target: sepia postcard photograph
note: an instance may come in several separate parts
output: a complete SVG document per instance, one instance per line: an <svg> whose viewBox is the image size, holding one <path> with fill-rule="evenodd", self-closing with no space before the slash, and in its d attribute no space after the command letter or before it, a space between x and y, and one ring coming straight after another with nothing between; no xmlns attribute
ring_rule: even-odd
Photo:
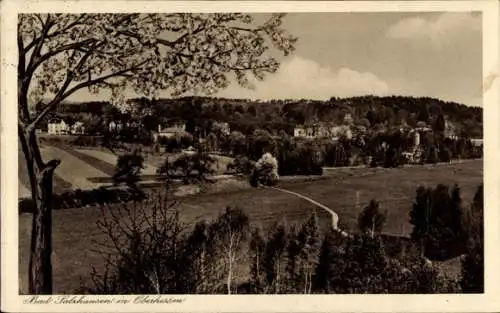
<svg viewBox="0 0 500 313"><path fill-rule="evenodd" d="M1 147L2 235L2 312L104 312L108 311L151 312L292 312L305 311L408 312L458 311L493 312L499 309L499 175L498 166L500 109L498 76L499 42L499 1L394 1L354 2L181 1L7 1L2 4L2 143Z"/></svg>

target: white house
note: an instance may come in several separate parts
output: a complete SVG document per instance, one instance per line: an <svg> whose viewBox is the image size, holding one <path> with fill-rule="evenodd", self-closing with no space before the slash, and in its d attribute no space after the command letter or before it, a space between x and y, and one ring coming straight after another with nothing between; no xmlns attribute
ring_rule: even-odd
<svg viewBox="0 0 500 313"><path fill-rule="evenodd" d="M483 145L483 139L471 139L471 141L472 145L478 147Z"/></svg>
<svg viewBox="0 0 500 313"><path fill-rule="evenodd" d="M183 123L177 123L169 127L163 128L162 125L158 125L158 131L153 134L154 142L158 141L159 138L179 138L187 133L185 129L186 129L186 125Z"/></svg>
<svg viewBox="0 0 500 313"><path fill-rule="evenodd" d="M344 135L349 139L353 138L352 137L352 132L350 127L346 125L336 125L338 126L322 124L318 123L319 124L301 125L294 128L294 137L311 138L328 138L336 140L341 136Z"/></svg>
<svg viewBox="0 0 500 313"><path fill-rule="evenodd" d="M70 126L61 119L59 118L54 118L48 121L48 134L51 135L61 135L68 134L70 131Z"/></svg>
<svg viewBox="0 0 500 313"><path fill-rule="evenodd" d="M111 121L110 123L109 121L108 128L109 132L121 131L123 127L122 123L120 122Z"/></svg>

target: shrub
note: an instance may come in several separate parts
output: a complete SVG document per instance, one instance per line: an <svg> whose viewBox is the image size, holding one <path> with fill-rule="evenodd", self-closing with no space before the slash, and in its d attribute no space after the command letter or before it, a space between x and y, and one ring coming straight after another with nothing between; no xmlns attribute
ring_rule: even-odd
<svg viewBox="0 0 500 313"><path fill-rule="evenodd" d="M439 151L439 160L442 162L450 162L451 160L452 155L451 151L448 147L444 147L444 145Z"/></svg>
<svg viewBox="0 0 500 313"><path fill-rule="evenodd" d="M88 190L81 190L79 189L58 194L53 195L53 210L76 208L101 204L109 204L122 202L137 201L143 199L145 195L141 193L139 193L132 189L111 189L103 187L99 187L98 189ZM23 198L18 201L18 205L19 213L33 213L35 208L31 198Z"/></svg>
<svg viewBox="0 0 500 313"><path fill-rule="evenodd" d="M179 174L186 180L193 178L195 178L198 180L205 180L208 176L213 174L215 171L214 165L217 159L207 153L198 151L198 152L191 154L184 153L179 156L171 165L168 165L170 169L168 170L172 175Z"/></svg>
<svg viewBox="0 0 500 313"><path fill-rule="evenodd" d="M102 294L174 294L199 293L231 293L236 290L235 281L239 279L236 264L241 264L248 231L248 218L243 211L229 207L212 222L201 222L195 225L194 229L190 230L179 220L176 202L168 200L167 193L152 196L146 201L126 204L112 209L105 208L101 210L102 216L99 220L98 227L106 237L97 244L98 251L102 251L105 261L105 271L99 274L94 268L92 275L93 286L83 286L83 292Z"/></svg>
<svg viewBox="0 0 500 313"><path fill-rule="evenodd" d="M450 291L450 287L453 283L440 276L437 268L420 257L419 253L409 253L396 256L389 256L386 251L385 243L380 236L372 238L364 235L356 235L352 238L342 239L330 233L324 239L320 255L320 261L317 268L315 288L317 293L401 293L405 294L446 292Z"/></svg>
<svg viewBox="0 0 500 313"><path fill-rule="evenodd" d="M105 261L105 269L103 273L98 273L94 268L91 276L94 286L84 286L84 292L103 294L146 294L185 293L183 289L185 277L181 275L182 269L185 265L182 261L182 245L184 237L182 233L184 228L175 209L175 202L170 201L164 196L156 195L145 201L125 204L111 208L103 207L101 211L101 217L98 222L98 228L106 237L103 241L96 243L96 250L102 254Z"/></svg>
<svg viewBox="0 0 500 313"><path fill-rule="evenodd" d="M358 221L358 227L362 233L367 234L371 237L375 237L375 234L380 234L386 221L387 215L387 211L383 212L384 213L380 212L379 203L373 199L372 199L367 207L365 207L363 211L359 214Z"/></svg>
<svg viewBox="0 0 500 313"><path fill-rule="evenodd" d="M427 163L434 164L439 162L439 158L437 148L433 147L430 147L426 152L426 157L425 162Z"/></svg>
<svg viewBox="0 0 500 313"><path fill-rule="evenodd" d="M239 174L246 174L244 175L251 174L256 162L252 162L248 157L242 156L237 156L229 165L228 163L227 169L229 172L233 172Z"/></svg>
<svg viewBox="0 0 500 313"><path fill-rule="evenodd" d="M418 187L416 200L410 213L410 223L414 225L411 237L415 242L420 244L423 253L429 258L443 260L463 253L464 248L465 232L464 226L462 221L464 212L462 206L459 187L455 185L450 194L448 186L440 184L434 189L426 189L422 187Z"/></svg>
<svg viewBox="0 0 500 313"><path fill-rule="evenodd" d="M139 176L141 172L144 168L144 157L135 151L131 154L126 154L119 157L115 169L115 173L113 176L113 181L117 184L121 183L125 183L128 185L133 185L140 180Z"/></svg>
<svg viewBox="0 0 500 313"><path fill-rule="evenodd" d="M483 211L484 209L483 188L481 184L478 188L471 206L469 210L468 225L468 230L467 251L462 263L462 273L460 283L463 292L470 293L484 293L484 228Z"/></svg>
<svg viewBox="0 0 500 313"><path fill-rule="evenodd" d="M276 184L279 178L278 171L278 163L276 159L269 153L265 153L257 162L253 171L251 179L251 184L254 186L262 185L267 186L271 186Z"/></svg>

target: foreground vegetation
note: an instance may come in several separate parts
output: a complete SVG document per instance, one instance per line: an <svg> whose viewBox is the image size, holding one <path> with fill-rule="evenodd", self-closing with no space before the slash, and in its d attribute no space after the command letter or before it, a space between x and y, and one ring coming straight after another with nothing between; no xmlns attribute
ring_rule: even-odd
<svg viewBox="0 0 500 313"><path fill-rule="evenodd" d="M321 235L317 216L314 212L304 223L288 225L278 222L264 233L260 227L252 227L248 216L241 209L228 207L212 222L200 221L192 229L181 222L174 203L162 195L135 205L125 205L119 210L104 210L99 226L109 240L103 251L107 252L105 273L92 272L94 286L83 291L94 293L119 294L166 294L277 293L422 293L483 292L482 185L478 188L472 204L467 206L462 205L458 185L449 194L446 186L440 184L434 189L428 189L426 193L419 187L410 220L414 226L412 241L398 240L391 242L390 237L381 237L385 216L373 199L358 217L359 233L346 237L331 230ZM457 246L464 250L458 254L466 253L461 278L457 280L442 275L426 256L436 250L454 253ZM425 244L419 246L422 237Z"/></svg>
<svg viewBox="0 0 500 313"><path fill-rule="evenodd" d="M379 202L381 210L388 212L382 235L410 237L413 227L409 222L409 213L416 195L415 190L421 185L433 187L440 183L452 186L456 183L461 187L461 195L465 204L471 203L477 186L482 182L482 161L472 161L459 164L393 169L355 169L343 170L333 176L313 181L280 181L280 187L304 194L322 203L336 211L340 215L341 228L352 232L356 232L358 215L364 207L374 198ZM53 212L54 224L54 252L53 256L54 268L54 287L56 293L74 293L80 287L80 276L87 287L93 285L89 282L92 265L101 274L104 270L103 256L96 252L96 242L109 243L108 239L95 224L102 219L102 211L98 206L78 209L58 211ZM241 208L249 217L251 226L260 227L264 233L273 226L276 221L285 220L287 225L302 224L316 207L301 199L269 189L248 188L241 190L191 196L183 198L177 205L181 222L191 226L202 220L213 221L228 206ZM21 214L20 218L20 280L22 292L26 292L27 270L29 251L30 222L31 214ZM460 261L453 260L449 262L434 262L446 273L455 277L460 277ZM321 234L325 234L331 229L330 216L324 212L318 210L317 215ZM105 209L110 211L118 206L114 205Z"/></svg>

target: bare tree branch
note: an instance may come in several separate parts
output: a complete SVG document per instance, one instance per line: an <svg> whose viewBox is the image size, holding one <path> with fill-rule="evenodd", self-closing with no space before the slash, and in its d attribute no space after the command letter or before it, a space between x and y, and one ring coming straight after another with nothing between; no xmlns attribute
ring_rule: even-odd
<svg viewBox="0 0 500 313"><path fill-rule="evenodd" d="M62 28L54 31L54 32L47 35L47 38L51 38L57 36L66 32L73 27L79 25L81 25L81 23L78 23L87 15L85 14L81 14L77 16L77 17L74 21L69 23L69 24Z"/></svg>
<svg viewBox="0 0 500 313"><path fill-rule="evenodd" d="M26 71L27 73L31 73L35 72L30 70L37 61L40 56L40 53L47 35L50 30L54 24L50 19L50 15L47 16L47 19L45 23L41 20L41 18L37 13L36 17L39 18L43 26L41 35L39 39L36 43L33 53L31 55L29 63ZM36 67L33 69L36 69L37 65Z"/></svg>
<svg viewBox="0 0 500 313"><path fill-rule="evenodd" d="M27 75L30 74L34 73L35 71L42 63L50 58L55 56L63 52L73 50L84 47L84 46L97 42L97 40L92 38L91 39L87 39L82 41L76 42L61 46L38 57L35 62L34 62L28 66Z"/></svg>
<svg viewBox="0 0 500 313"><path fill-rule="evenodd" d="M50 103L46 105L39 115L30 123L30 127L32 128L36 127L36 124L40 122L44 117L62 101L77 91L83 88L102 83L105 83L108 79L121 76L126 76L127 72L133 71L143 65L147 61L145 61L136 65L117 72L102 76L98 78L86 81L78 84L69 90L65 92L64 91L68 86L71 81L66 80L65 83L66 86L63 86L58 93Z"/></svg>
<svg viewBox="0 0 500 313"><path fill-rule="evenodd" d="M68 69L65 81L52 101L48 105L43 108L41 112L30 124L27 128L28 132L32 131L44 116L58 103L64 99L63 96L69 86L73 80L75 73L77 73L85 63L87 59L91 56L92 52L88 52L81 58L76 66L72 69Z"/></svg>
<svg viewBox="0 0 500 313"><path fill-rule="evenodd" d="M52 38L57 36L66 32L73 27L79 25L83 24L82 23L78 23L85 17L85 14L80 14L82 15L78 15L77 19L64 27L46 35L46 38ZM29 52L38 42L40 38L41 37L34 37L34 38L25 48L25 52Z"/></svg>
<svg viewBox="0 0 500 313"><path fill-rule="evenodd" d="M98 84L103 82L110 78L123 76L127 76L127 72L129 72L139 68L145 63L148 61L143 61L138 64L128 68L103 76L100 77L92 80L88 80L75 86L63 95L61 100L65 99L66 98L78 90L89 86Z"/></svg>

